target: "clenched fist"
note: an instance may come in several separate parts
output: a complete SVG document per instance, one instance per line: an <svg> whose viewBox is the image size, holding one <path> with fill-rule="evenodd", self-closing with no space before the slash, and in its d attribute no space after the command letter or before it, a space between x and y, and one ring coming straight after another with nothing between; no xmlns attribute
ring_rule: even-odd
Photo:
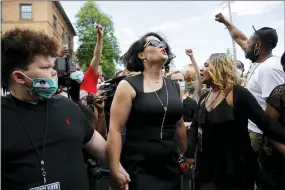
<svg viewBox="0 0 285 190"><path fill-rule="evenodd" d="M215 20L221 23L224 23L226 20L223 14L221 13L217 13L219 14L215 15Z"/></svg>
<svg viewBox="0 0 285 190"><path fill-rule="evenodd" d="M193 53L192 49L185 49L186 55L191 56L193 56Z"/></svg>
<svg viewBox="0 0 285 190"><path fill-rule="evenodd" d="M97 24L96 27L97 32L98 36L102 37L103 35L103 28L101 24Z"/></svg>

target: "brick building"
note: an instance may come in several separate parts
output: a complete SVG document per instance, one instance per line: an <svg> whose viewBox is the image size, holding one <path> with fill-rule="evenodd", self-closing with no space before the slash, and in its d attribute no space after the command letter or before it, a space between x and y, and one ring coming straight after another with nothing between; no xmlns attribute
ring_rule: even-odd
<svg viewBox="0 0 285 190"><path fill-rule="evenodd" d="M2 25L1 34L10 29L16 27L23 27L30 28L38 30L42 30L48 35L57 39L60 44L64 45L68 44L68 48L72 53L74 49L74 36L76 36L76 32L64 10L59 1L42 1L12 0L2 0L1 4L2 14Z"/></svg>

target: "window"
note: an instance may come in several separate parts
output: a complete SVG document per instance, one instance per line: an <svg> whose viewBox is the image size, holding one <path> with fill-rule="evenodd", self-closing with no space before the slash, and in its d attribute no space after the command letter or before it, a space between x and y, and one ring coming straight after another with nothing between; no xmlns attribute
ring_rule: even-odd
<svg viewBox="0 0 285 190"><path fill-rule="evenodd" d="M66 29L62 28L62 44L65 44L65 30Z"/></svg>
<svg viewBox="0 0 285 190"><path fill-rule="evenodd" d="M21 4L20 7L20 18L23 20L32 20L32 5L30 4Z"/></svg>
<svg viewBox="0 0 285 190"><path fill-rule="evenodd" d="M53 16L53 26L56 30L57 26L57 18L54 14Z"/></svg>

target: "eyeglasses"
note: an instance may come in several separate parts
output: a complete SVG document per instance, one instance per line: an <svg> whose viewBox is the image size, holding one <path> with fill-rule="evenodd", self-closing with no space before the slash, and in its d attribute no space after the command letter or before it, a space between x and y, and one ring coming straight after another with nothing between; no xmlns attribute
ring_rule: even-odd
<svg viewBox="0 0 285 190"><path fill-rule="evenodd" d="M163 42L156 40L151 40L147 42L144 46L144 48L148 47L149 46L157 47L162 46L166 49L167 47L165 42Z"/></svg>

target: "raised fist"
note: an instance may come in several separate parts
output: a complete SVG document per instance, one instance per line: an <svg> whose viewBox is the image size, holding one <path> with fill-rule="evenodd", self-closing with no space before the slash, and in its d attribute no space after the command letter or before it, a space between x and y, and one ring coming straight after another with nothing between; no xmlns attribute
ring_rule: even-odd
<svg viewBox="0 0 285 190"><path fill-rule="evenodd" d="M67 58L69 57L69 51L66 47L62 47L59 53L58 57Z"/></svg>
<svg viewBox="0 0 285 190"><path fill-rule="evenodd" d="M224 23L226 20L223 14L221 13L217 13L219 14L215 15L215 20L221 23Z"/></svg>
<svg viewBox="0 0 285 190"><path fill-rule="evenodd" d="M193 55L193 53L192 49L185 49L186 55L191 56Z"/></svg>
<svg viewBox="0 0 285 190"><path fill-rule="evenodd" d="M101 24L97 24L96 26L97 34L100 36L104 35L103 34L103 28Z"/></svg>

